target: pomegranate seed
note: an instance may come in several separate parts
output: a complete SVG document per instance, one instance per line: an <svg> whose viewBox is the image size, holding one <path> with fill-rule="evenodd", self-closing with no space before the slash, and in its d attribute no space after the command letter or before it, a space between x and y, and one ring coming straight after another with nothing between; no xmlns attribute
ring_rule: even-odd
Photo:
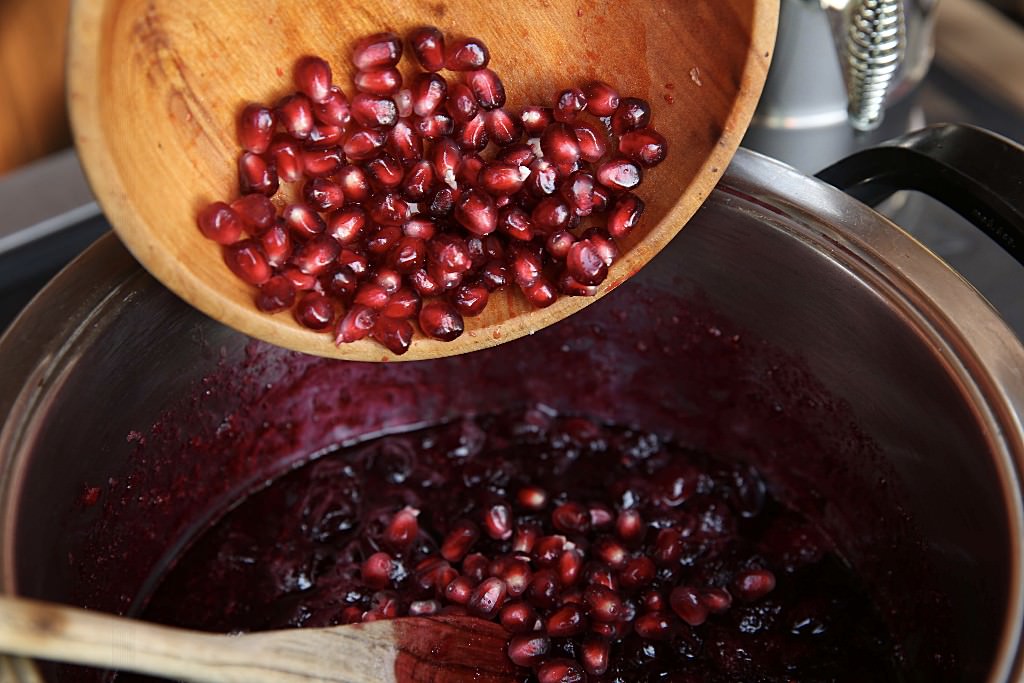
<svg viewBox="0 0 1024 683"><path fill-rule="evenodd" d="M531 667L541 662L550 650L551 640L546 636L539 634L524 634L511 637L507 650L509 659L518 666L525 667Z"/></svg>
<svg viewBox="0 0 1024 683"><path fill-rule="evenodd" d="M557 564L557 574L560 584L565 587L569 587L575 584L580 577L583 564L583 558L579 551L573 547L568 547L560 554Z"/></svg>
<svg viewBox="0 0 1024 683"><path fill-rule="evenodd" d="M479 530L476 524L469 520L464 520L457 521L445 538L441 548L441 556L450 562L454 562L462 560L479 537ZM428 306L432 306L434 302L423 307L423 311L427 310ZM421 312L421 321L423 318L423 312Z"/></svg>
<svg viewBox="0 0 1024 683"><path fill-rule="evenodd" d="M358 70L367 70L389 68L396 66L400 60L403 46L400 38L391 32L383 32L367 36L357 41L353 47L351 58L354 65Z"/></svg>
<svg viewBox="0 0 1024 683"><path fill-rule="evenodd" d="M230 206L223 202L213 202L201 210L197 218L198 227L204 236L224 246L236 242L241 235L243 224L242 220L236 212Z"/></svg>
<svg viewBox="0 0 1024 683"><path fill-rule="evenodd" d="M709 588L700 594L701 603L706 607L709 612L715 614L722 613L728 610L732 603L732 598L728 591L722 588Z"/></svg>
<svg viewBox="0 0 1024 683"><path fill-rule="evenodd" d="M536 486L528 486L520 489L517 493L517 501L520 506L528 510L535 511L539 511L544 509L548 502L548 495L546 491Z"/></svg>
<svg viewBox="0 0 1024 683"><path fill-rule="evenodd" d="M302 152L302 162L306 176L321 177L333 175L345 165L345 159L340 148L336 147L332 147L325 149L308 149Z"/></svg>
<svg viewBox="0 0 1024 683"><path fill-rule="evenodd" d="M546 232L567 227L573 212L568 204L560 197L556 196L544 197L536 206L531 213L531 220L534 225L544 228Z"/></svg>
<svg viewBox="0 0 1024 683"><path fill-rule="evenodd" d="M685 622L691 626L699 626L707 620L708 610L701 602L696 590L688 586L678 586L670 594L669 601L673 611Z"/></svg>
<svg viewBox="0 0 1024 683"><path fill-rule="evenodd" d="M238 278L252 285L261 285L270 279L270 266L267 262L262 250L257 242L253 240L244 240L224 247L224 262Z"/></svg>
<svg viewBox="0 0 1024 683"><path fill-rule="evenodd" d="M362 305L353 305L339 322L336 331L335 343L339 345L343 343L351 343L366 337L374 326L378 316L377 311Z"/></svg>
<svg viewBox="0 0 1024 683"><path fill-rule="evenodd" d="M599 183L614 191L630 190L641 184L643 175L641 167L631 160L623 158L618 158L603 163L598 166L596 176Z"/></svg>
<svg viewBox="0 0 1024 683"><path fill-rule="evenodd" d="M371 197L372 190L368 176L362 168L352 165L346 165L335 174L334 179L342 188L345 196L348 201L354 203L362 203Z"/></svg>
<svg viewBox="0 0 1024 683"><path fill-rule="evenodd" d="M482 313L489 299L489 290L482 284L462 284L455 292L452 298L452 303L463 317L472 317ZM511 529L509 526L508 535L511 536Z"/></svg>
<svg viewBox="0 0 1024 683"><path fill-rule="evenodd" d="M252 234L258 233L271 227L276 222L276 208L267 196L260 194L247 194L233 201L230 205L230 209L241 222L241 226ZM207 219L217 222L217 226L212 224L206 226L215 234L225 230L230 233L233 229L224 221L229 217L216 212L212 215L208 215ZM204 211L209 211L220 202L209 205ZM224 245L236 240L220 241ZM210 239L219 240L211 235L207 235ZM200 228L206 234L201 221ZM200 222L204 213L200 212Z"/></svg>
<svg viewBox="0 0 1024 683"><path fill-rule="evenodd" d="M389 129L385 136L385 145L390 154L404 164L414 162L423 158L423 143L420 137L405 120L400 119L393 128Z"/></svg>
<svg viewBox="0 0 1024 683"><path fill-rule="evenodd" d="M577 216L588 216L594 211L594 192L595 184L594 177L589 173L582 171L576 171L569 175L567 179L560 185L560 192L562 196L568 203L570 207Z"/></svg>
<svg viewBox="0 0 1024 683"><path fill-rule="evenodd" d="M553 194L557 189L559 176L558 171L555 165L545 159L539 158L530 165L531 174L527 182L528 189L537 197L543 197Z"/></svg>
<svg viewBox="0 0 1024 683"><path fill-rule="evenodd" d="M536 254L524 249L516 249L512 258L512 264L515 282L524 289L533 285L537 282L541 275L542 265L541 261Z"/></svg>
<svg viewBox="0 0 1024 683"><path fill-rule="evenodd" d="M526 593L527 600L533 605L541 609L549 609L555 607L559 601L560 587L555 573L550 570L543 570L535 572Z"/></svg>
<svg viewBox="0 0 1024 683"><path fill-rule="evenodd" d="M487 577L490 568L491 562L488 558L481 553L470 553L462 561L462 573L469 578L477 585Z"/></svg>
<svg viewBox="0 0 1024 683"><path fill-rule="evenodd" d="M774 574L766 569L752 569L743 571L738 574L734 583L734 589L737 596L743 600L750 602L758 600L774 590L776 583Z"/></svg>
<svg viewBox="0 0 1024 683"><path fill-rule="evenodd" d="M598 285L607 277L608 269L601 257L595 245L589 240L584 239L576 242L570 247L566 260L566 268L569 275L576 281L585 285Z"/></svg>
<svg viewBox="0 0 1024 683"><path fill-rule="evenodd" d="M537 668L536 673L538 683L585 683L587 676L576 662L568 659L559 658L547 660Z"/></svg>
<svg viewBox="0 0 1024 683"><path fill-rule="evenodd" d="M441 604L435 600L420 600L409 603L408 616L431 616L437 614L441 608Z"/></svg>
<svg viewBox="0 0 1024 683"><path fill-rule="evenodd" d="M589 585L591 584L604 586L614 591L618 589L618 581L610 568L606 565L596 562L590 562L584 570L584 580Z"/></svg>
<svg viewBox="0 0 1024 683"><path fill-rule="evenodd" d="M650 640L654 640L663 641L668 640L672 637L673 631L671 620L664 612L647 612L637 618L634 622L634 630L641 637Z"/></svg>
<svg viewBox="0 0 1024 683"><path fill-rule="evenodd" d="M676 564L682 556L684 550L684 546L681 534L679 530L672 527L660 529L655 540L652 558L659 566L667 567Z"/></svg>
<svg viewBox="0 0 1024 683"><path fill-rule="evenodd" d="M649 124L651 116L650 104L644 100L636 98L621 98L618 107L612 115L612 129L615 134L621 136L631 131L645 127Z"/></svg>
<svg viewBox="0 0 1024 683"><path fill-rule="evenodd" d="M451 134L454 129L454 121L448 114L439 111L427 116L417 116L412 119L413 129L424 138L430 140L435 140Z"/></svg>
<svg viewBox="0 0 1024 683"><path fill-rule="evenodd" d="M432 310L428 315L428 324L433 322L434 326L428 328L432 330L439 330L435 333L431 333L424 323L423 311L421 310L419 321L421 329L426 335L445 341L451 341L443 337L453 333L452 340L461 334L461 316L458 322L459 326L458 333L454 333L455 322L451 320L443 320L436 318L438 311ZM417 292L423 297L428 297L440 293L442 286L425 270L419 270L409 276L409 280Z"/></svg>
<svg viewBox="0 0 1024 683"><path fill-rule="evenodd" d="M580 147L573 128L566 123L556 122L548 126L544 131L540 139L541 148L546 159L557 166L562 167L567 167L576 163L580 157Z"/></svg>
<svg viewBox="0 0 1024 683"><path fill-rule="evenodd" d="M545 623L545 631L549 636L557 638L578 636L587 630L587 622L583 611L578 605L570 604L560 608L548 616Z"/></svg>
<svg viewBox="0 0 1024 683"><path fill-rule="evenodd" d="M292 250L292 242L289 232L284 223L276 223L262 233L258 239L268 263L272 267L277 268L283 265L291 254Z"/></svg>
<svg viewBox="0 0 1024 683"><path fill-rule="evenodd" d="M407 320L387 317L379 317L371 332L371 337L396 355L401 355L408 351L411 345L414 332L412 326Z"/></svg>
<svg viewBox="0 0 1024 683"><path fill-rule="evenodd" d="M332 84L332 75L330 65L321 58L314 56L307 56L299 59L294 68L294 79L297 89L315 103L322 103L329 97Z"/></svg>
<svg viewBox="0 0 1024 683"><path fill-rule="evenodd" d="M311 291L305 293L296 306L294 312L295 319L303 326L316 331L324 330L333 323L335 315L334 305L329 298L319 292Z"/></svg>
<svg viewBox="0 0 1024 683"><path fill-rule="evenodd" d="M486 124L486 118L483 112L465 123L459 125L455 131L454 138L460 148L467 152L477 152L485 149L489 141Z"/></svg>
<svg viewBox="0 0 1024 683"><path fill-rule="evenodd" d="M429 337L443 341L452 341L461 335L464 329L463 318L451 303L443 301L434 301L423 305L419 317L419 325L424 334Z"/></svg>
<svg viewBox="0 0 1024 683"><path fill-rule="evenodd" d="M528 587L532 578L532 572L527 561L520 559L512 559L504 566L498 575L506 584L509 598L517 598L524 594Z"/></svg>
<svg viewBox="0 0 1024 683"><path fill-rule="evenodd" d="M344 133L351 120L350 104L344 92L338 86L332 86L323 102L313 102L312 109L314 117L320 124L338 127Z"/></svg>
<svg viewBox="0 0 1024 683"><path fill-rule="evenodd" d="M619 573L619 583L625 589L630 590L648 585L655 579L656 573L656 568L652 560L646 556L642 555L637 557L628 559L623 568Z"/></svg>
<svg viewBox="0 0 1024 683"><path fill-rule="evenodd" d="M435 72L445 67L445 47L443 33L432 25L414 29L409 35L409 44L416 59L425 71Z"/></svg>
<svg viewBox="0 0 1024 683"><path fill-rule="evenodd" d="M281 271L281 275L289 280L289 281L297 291L308 291L313 289L317 283L317 279L313 276L304 273L295 266L286 266Z"/></svg>
<svg viewBox="0 0 1024 683"><path fill-rule="evenodd" d="M382 552L378 552L371 555L362 563L360 572L362 581L370 588L381 589L387 588L390 584L391 580L391 576L394 566L392 558L388 553Z"/></svg>
<svg viewBox="0 0 1024 683"><path fill-rule="evenodd" d="M271 142L276 123L276 119L272 110L259 104L250 104L244 108L239 118L238 133L240 143L244 150L257 154L262 154L267 151Z"/></svg>
<svg viewBox="0 0 1024 683"><path fill-rule="evenodd" d="M416 162L407 170L401 187L403 196L412 201L418 202L430 196L436 185L436 178L432 164L424 159Z"/></svg>
<svg viewBox="0 0 1024 683"><path fill-rule="evenodd" d="M388 303L390 299L390 295L384 287L374 282L370 282L360 285L354 298L354 303L378 311L382 310Z"/></svg>
<svg viewBox="0 0 1024 683"><path fill-rule="evenodd" d="M384 192L373 196L367 206L367 210L371 219L380 225L393 226L399 226L409 219L410 213L409 204L395 192Z"/></svg>
<svg viewBox="0 0 1024 683"><path fill-rule="evenodd" d="M361 161L374 157L382 148L386 140L385 134L378 130L363 128L355 131L344 144L343 149L345 154L349 159Z"/></svg>
<svg viewBox="0 0 1024 683"><path fill-rule="evenodd" d="M616 519L614 511L608 506L602 503L592 503L588 505L588 511L591 527L594 531L608 531L613 527Z"/></svg>
<svg viewBox="0 0 1024 683"><path fill-rule="evenodd" d="M622 601L616 592L604 586L592 584L587 587L582 597L587 608L587 613L592 619L603 622L614 622L623 618L624 609Z"/></svg>
<svg viewBox="0 0 1024 683"><path fill-rule="evenodd" d="M321 212L331 211L340 208L344 203L345 199L342 187L331 180L317 177L309 179L302 187L302 196L306 204Z"/></svg>
<svg viewBox="0 0 1024 683"><path fill-rule="evenodd" d="M388 261L400 274L410 274L422 268L425 260L426 245L423 239L405 234L394 246L388 255ZM407 232L407 226L413 221L408 221L403 227L403 232Z"/></svg>
<svg viewBox="0 0 1024 683"><path fill-rule="evenodd" d="M382 313L385 317L400 319L407 319L412 317L418 313L421 300L420 296L416 292L409 288L403 287L393 294L390 298Z"/></svg>
<svg viewBox="0 0 1024 683"><path fill-rule="evenodd" d="M531 147L524 143L518 143L504 148L497 154L494 161L498 163L510 165L517 168L524 167L528 171L530 165L537 159Z"/></svg>
<svg viewBox="0 0 1024 683"><path fill-rule="evenodd" d="M411 85L412 103L413 111L417 116L424 117L434 114L445 103L448 92L447 82L443 77L435 73L421 73L414 78Z"/></svg>
<svg viewBox="0 0 1024 683"><path fill-rule="evenodd" d="M521 139L523 132L520 122L509 114L503 109L495 109L485 114L485 128L488 135L498 146L504 147L516 143Z"/></svg>
<svg viewBox="0 0 1024 683"><path fill-rule="evenodd" d="M565 545L565 537L560 535L550 535L539 538L534 547L532 555L535 562L538 566L545 567L549 567L555 565L561 555Z"/></svg>
<svg viewBox="0 0 1024 683"><path fill-rule="evenodd" d="M437 580L440 576L443 570L450 568L450 563L435 555L431 555L417 562L414 568L414 579L418 587L425 591L435 588L438 585ZM442 589L447 586L450 581L441 584Z"/></svg>
<svg viewBox="0 0 1024 683"><path fill-rule="evenodd" d="M575 121L579 113L583 112L587 108L588 104L587 99L583 91L578 88L570 88L560 92L556 97L553 115L555 120L565 123L571 123Z"/></svg>
<svg viewBox="0 0 1024 683"><path fill-rule="evenodd" d="M257 193L272 197L278 190L279 182L275 166L267 163L263 157L249 152L243 152L238 160L239 182L240 194Z"/></svg>
<svg viewBox="0 0 1024 683"><path fill-rule="evenodd" d="M607 230L613 237L620 238L628 236L639 222L644 210L645 206L642 200L631 192L626 192L615 199L607 220Z"/></svg>
<svg viewBox="0 0 1024 683"><path fill-rule="evenodd" d="M299 92L284 98L279 102L276 108L277 117L289 135L296 139L301 140L307 139L314 124L312 103L309 98Z"/></svg>
<svg viewBox="0 0 1024 683"><path fill-rule="evenodd" d="M424 241L432 239L437 231L437 226L434 220L423 216L416 215L412 217L402 226L403 232L406 236L417 238Z"/></svg>
<svg viewBox="0 0 1024 683"><path fill-rule="evenodd" d="M480 181L483 188L492 195L513 194L519 191L523 186L524 182L529 175L529 170L524 167L514 166L510 164L491 162L483 167L480 177Z"/></svg>
<svg viewBox="0 0 1024 683"><path fill-rule="evenodd" d="M398 92L402 85L402 75L396 68L385 68L376 70L358 71L353 78L354 87L360 92L378 96L389 96Z"/></svg>
<svg viewBox="0 0 1024 683"><path fill-rule="evenodd" d="M614 570L619 570L624 567L628 558L626 550L619 542L610 537L602 537L596 541L592 547L594 557L598 559Z"/></svg>
<svg viewBox="0 0 1024 683"><path fill-rule="evenodd" d="M482 268L479 274L481 281L489 291L493 291L507 285L509 281L508 271L504 263L497 260L491 260Z"/></svg>
<svg viewBox="0 0 1024 683"><path fill-rule="evenodd" d="M478 70L471 71L466 74L466 81L478 104L486 111L503 107L506 101L505 89L502 82L496 73L489 69L483 68Z"/></svg>
<svg viewBox="0 0 1024 683"><path fill-rule="evenodd" d="M668 145L667 140L653 128L645 127L630 131L620 137L618 145L619 152L644 167L649 168L657 165L666 157Z"/></svg>
<svg viewBox="0 0 1024 683"><path fill-rule="evenodd" d="M474 189L470 189L464 193L456 204L454 212L454 217L461 225L474 234L479 235L485 235L494 231L497 227L497 211L492 197L488 194Z"/></svg>
<svg viewBox="0 0 1024 683"><path fill-rule="evenodd" d="M316 211L308 205L299 203L286 206L282 213L282 217L287 227L301 238L306 239L314 237L324 232L326 226L324 221Z"/></svg>
<svg viewBox="0 0 1024 683"><path fill-rule="evenodd" d="M268 150L269 155L273 158L280 180L287 182L294 182L300 180L303 176L304 171L301 158L301 146L290 138L282 135L274 138Z"/></svg>
<svg viewBox="0 0 1024 683"><path fill-rule="evenodd" d="M433 166L437 178L452 188L457 187L456 175L462 163L462 153L455 141L449 138L443 138L435 143L431 149Z"/></svg>
<svg viewBox="0 0 1024 683"><path fill-rule="evenodd" d="M403 235L400 227L392 225L378 225L376 229L365 242L365 249L371 257L383 257L396 245ZM379 261L384 259L378 258L373 259Z"/></svg>
<svg viewBox="0 0 1024 683"><path fill-rule="evenodd" d="M262 311L271 313L290 308L295 302L295 289L287 278L281 275L277 275L272 277L260 287L255 299L256 306Z"/></svg>
<svg viewBox="0 0 1024 683"><path fill-rule="evenodd" d="M404 172L401 163L386 153L383 153L367 162L364 167L369 174L372 180L379 186L385 188L396 188L402 183Z"/></svg>
<svg viewBox="0 0 1024 683"><path fill-rule="evenodd" d="M470 269L472 265L471 257L466 241L457 236L448 233L439 235L428 244L428 256L431 261L445 270L456 272L464 272Z"/></svg>
<svg viewBox="0 0 1024 683"><path fill-rule="evenodd" d="M596 286L580 284L565 271L559 276L558 285L558 291L564 294L572 296L595 296L598 288Z"/></svg>
<svg viewBox="0 0 1024 683"><path fill-rule="evenodd" d="M486 162L477 154L472 152L463 156L462 161L456 175L456 181L458 185L473 187L480 185L480 180L482 172Z"/></svg>
<svg viewBox="0 0 1024 683"><path fill-rule="evenodd" d="M322 288L326 293L334 296L340 299L347 299L356 292L358 284L358 280L350 268L346 267L340 267L320 276L319 281Z"/></svg>
<svg viewBox="0 0 1024 683"><path fill-rule="evenodd" d="M474 587L474 583L469 577L463 576L459 576L447 585L444 592L445 598L449 601L460 605L464 605L468 604L473 594Z"/></svg>
<svg viewBox="0 0 1024 683"><path fill-rule="evenodd" d="M552 522L555 528L564 533L584 534L590 530L590 523L588 511L585 506L575 502L566 502L556 507L552 513Z"/></svg>
<svg viewBox="0 0 1024 683"><path fill-rule="evenodd" d="M597 126L587 121L577 121L572 126L580 148L580 158L594 164L604 157L607 150L607 134Z"/></svg>
<svg viewBox="0 0 1024 683"><path fill-rule="evenodd" d="M476 117L479 110L479 107L476 96L469 86L460 82L454 84L448 89L447 110L455 122L462 125Z"/></svg>
<svg viewBox="0 0 1024 683"><path fill-rule="evenodd" d="M527 106L522 111L519 118L526 134L531 137L539 137L547 128L551 124L555 121L552 109L544 107L532 106Z"/></svg>
<svg viewBox="0 0 1024 683"><path fill-rule="evenodd" d="M602 259L609 267L619 255L618 249L614 242L604 230L595 227L588 229L582 234L581 238L586 239L593 243Z"/></svg>
<svg viewBox="0 0 1024 683"><path fill-rule="evenodd" d="M483 42L476 38L468 37L449 42L445 52L445 65L447 69L454 71L468 71L481 69L487 66L489 59L489 51Z"/></svg>
<svg viewBox="0 0 1024 683"><path fill-rule="evenodd" d="M319 124L315 124L311 130L307 143L311 148L323 148L336 145L341 142L345 132L341 127L331 125Z"/></svg>
<svg viewBox="0 0 1024 683"><path fill-rule="evenodd" d="M580 646L579 659L586 673L593 676L600 676L608 671L610 660L610 644L608 639L598 636L588 636Z"/></svg>
<svg viewBox="0 0 1024 683"><path fill-rule="evenodd" d="M329 216L326 227L327 233L341 245L351 244L360 238L363 229L366 224L367 217L364 210L358 206L350 206L336 211Z"/></svg>
<svg viewBox="0 0 1024 683"><path fill-rule="evenodd" d="M498 578L491 577L484 580L473 592L467 605L470 612L480 617L489 619L496 615L498 611L505 601L507 596L507 587L504 581Z"/></svg>
<svg viewBox="0 0 1024 683"><path fill-rule="evenodd" d="M548 280L542 276L534 284L529 287L522 289L525 297L534 307L540 308L544 308L553 304L557 298L557 294L554 288Z"/></svg>
<svg viewBox="0 0 1024 683"><path fill-rule="evenodd" d="M540 623L536 611L524 602L511 602L504 605L499 614L499 621L504 629L513 634L529 633L537 629ZM509 585L509 596L513 593Z"/></svg>
<svg viewBox="0 0 1024 683"><path fill-rule="evenodd" d="M302 272L312 275L318 275L335 262L340 251L340 245L334 239L327 235L319 235L297 249L292 258L292 263L298 267Z"/></svg>
<svg viewBox="0 0 1024 683"><path fill-rule="evenodd" d="M618 108L620 103L620 99L618 91L608 84L602 81L593 81L584 86L583 91L587 100L589 112L597 116L612 116Z"/></svg>
<svg viewBox="0 0 1024 683"><path fill-rule="evenodd" d="M338 263L342 266L349 268L360 279L368 275L369 269L369 262L366 256L361 253L348 248L343 248L338 258Z"/></svg>
<svg viewBox="0 0 1024 683"><path fill-rule="evenodd" d="M390 127L396 124L398 119L397 107L392 99L388 97L361 92L354 97L351 103L351 114L356 123L366 128L377 129Z"/></svg>
<svg viewBox="0 0 1024 683"><path fill-rule="evenodd" d="M639 604L644 612L657 612L664 611L668 607L667 602L662 594L655 590L648 590L641 594L639 600Z"/></svg>

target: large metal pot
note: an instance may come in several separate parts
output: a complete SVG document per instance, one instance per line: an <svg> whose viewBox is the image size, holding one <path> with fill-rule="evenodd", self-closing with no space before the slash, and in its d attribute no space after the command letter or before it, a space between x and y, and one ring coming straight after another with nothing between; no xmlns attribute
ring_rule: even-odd
<svg viewBox="0 0 1024 683"><path fill-rule="evenodd" d="M759 466L779 495L821 520L869 583L905 653L909 680L1010 681L1022 676L1022 486L1024 455L1024 348L989 305L952 270L884 217L843 192L771 160L741 150L717 190L678 238L638 276L573 319L526 339L467 356L413 364L362 364L319 360L259 345L191 310L142 271L112 237L103 239L54 280L0 341L0 577L4 591L124 613L136 613L167 563L189 538L244 492L330 445L396 428L534 401L652 429ZM94 673L20 664L20 680L96 680ZM188 457L201 443L204 458Z"/></svg>

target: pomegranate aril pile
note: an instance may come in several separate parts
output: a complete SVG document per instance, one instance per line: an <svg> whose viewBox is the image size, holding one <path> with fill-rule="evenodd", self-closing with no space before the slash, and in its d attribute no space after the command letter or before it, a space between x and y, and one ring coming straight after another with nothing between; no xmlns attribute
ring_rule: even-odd
<svg viewBox="0 0 1024 683"><path fill-rule="evenodd" d="M231 631L342 624L411 615L464 614L500 623L509 633L508 656L531 681L892 681L892 644L858 581L811 522L772 499L758 474L746 465L720 461L649 434L604 425L579 417L559 417L543 405L522 413L470 418L408 434L392 435L330 454L288 475L234 509L184 555L154 597L148 618L188 627ZM443 310L427 322L443 329ZM436 298L422 312L448 303Z"/></svg>
<svg viewBox="0 0 1024 683"><path fill-rule="evenodd" d="M211 203L196 218L202 234L221 245L228 268L248 284L261 287L254 295L256 308L271 314L291 309L296 321L312 330L332 332L338 345L369 337L399 355L409 348L415 323L426 337L450 342L462 334L465 317L480 315L493 291L515 285L535 308L549 306L560 296L594 296L620 252L615 242L626 237L640 225L645 203L634 193L646 170L663 161L669 143L650 125L651 109L645 100L620 96L610 84L597 81L566 88L548 102L514 109L484 42L472 37L447 38L434 27L421 27L403 39L389 32L364 37L352 46L353 86L347 93L334 81L330 63L316 55L300 58L293 67L294 90L272 105L249 103L239 115L238 199ZM453 261L435 257L437 241L474 257ZM398 286L382 292L375 278L382 269L398 272ZM405 53L420 71L405 81L398 66ZM351 258L363 259L364 268L351 268Z"/></svg>

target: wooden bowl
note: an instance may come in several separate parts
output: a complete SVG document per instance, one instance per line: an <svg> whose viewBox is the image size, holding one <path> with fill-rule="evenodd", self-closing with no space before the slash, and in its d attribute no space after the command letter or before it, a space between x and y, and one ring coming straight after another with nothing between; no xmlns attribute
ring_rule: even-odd
<svg viewBox="0 0 1024 683"><path fill-rule="evenodd" d="M638 270L680 230L715 185L742 139L765 80L776 33L778 0L689 0L685 2L529 0L501 3L466 0L426 2L175 2L168 0L84 0L75 4L71 16L68 99L76 144L92 188L116 232L140 263L169 289L210 316L249 335L289 348L317 355L374 361L437 357L495 345L534 332L593 302L596 298L563 297L546 309L533 309L514 287L493 296L483 315L466 319L466 332L455 342L445 343L418 336L407 353L397 358L371 339L335 347L332 334L316 333L300 326L288 312L268 315L255 309L252 290L227 270L219 247L202 236L194 224L198 209L214 199L230 200L237 196L237 115L251 101L273 103L293 89L291 70L298 56L316 53L331 62L335 81L351 94L350 45L360 36L388 29L402 35L418 25L436 25L449 36L470 35L483 39L491 50L491 66L504 80L511 110L527 104L550 103L559 90L597 78L610 82L625 96L645 97L653 106L652 124L669 140L669 157L647 174L638 192L648 206L641 225L628 240L597 296L605 294Z"/></svg>

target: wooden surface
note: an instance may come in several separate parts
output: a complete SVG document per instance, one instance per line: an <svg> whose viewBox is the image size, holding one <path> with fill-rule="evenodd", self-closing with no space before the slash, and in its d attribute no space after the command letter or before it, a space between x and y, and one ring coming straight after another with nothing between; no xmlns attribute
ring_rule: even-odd
<svg viewBox="0 0 1024 683"><path fill-rule="evenodd" d="M386 3L315 3L210 1L189 4L163 0L93 0L73 6L69 66L69 103L76 144L94 192L122 240L141 263L164 284L208 315L248 334L285 347L320 355L379 361L443 356L501 343L535 331L592 302L594 298L564 297L546 310L533 309L512 286L509 296L493 296L483 316L467 319L466 333L453 344L417 338L407 355L396 357L371 340L335 347L332 336L303 329L285 312L270 317L255 310L252 290L228 273L217 247L201 236L194 224L197 209L215 199L232 199L236 194L235 118L248 101L274 102L292 89L289 73L297 56L319 53L333 64L335 81L351 92L350 46L355 38L388 28L404 35L411 27L430 23L453 35L475 34L491 47L491 65L505 82L510 108L551 100L559 90L592 78L608 80L625 95L642 96L653 104L653 124L670 140L669 158L646 176L640 193L647 205L643 227L635 232L599 292L603 295L634 273L682 227L716 184L743 136L764 83L775 38L779 0L690 0L670 3L645 0L525 0L497 5L486 0Z"/></svg>
<svg viewBox="0 0 1024 683"><path fill-rule="evenodd" d="M408 618L323 629L293 629L234 636L209 634L164 627L83 610L0 596L0 652L109 669L151 674L173 679L209 683L309 683L315 681L342 683L424 683L445 681L451 683L508 683L514 680L514 669L505 656L506 632L496 624L471 618Z"/></svg>
<svg viewBox="0 0 1024 683"><path fill-rule="evenodd" d="M0 175L71 144L64 97L64 69L69 0L0 0L0 100L4 112L0 119Z"/></svg>

